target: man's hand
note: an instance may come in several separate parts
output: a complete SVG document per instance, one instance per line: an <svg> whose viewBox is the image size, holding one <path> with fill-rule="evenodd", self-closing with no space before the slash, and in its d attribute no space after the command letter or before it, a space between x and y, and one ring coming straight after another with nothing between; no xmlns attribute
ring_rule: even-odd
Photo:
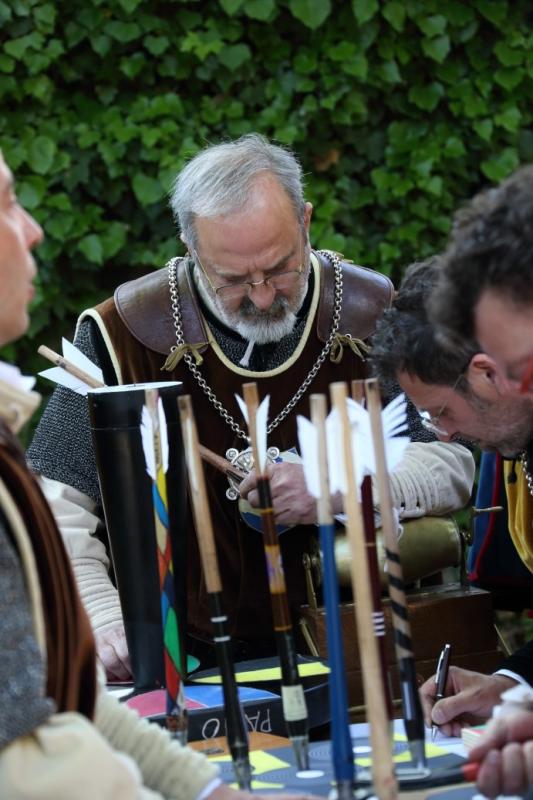
<svg viewBox="0 0 533 800"><path fill-rule="evenodd" d="M229 785L222 784L209 795L207 800L272 800L273 794L261 795L261 793L254 793L232 789ZM296 794L283 793L275 795L276 800L318 800L316 795L300 793Z"/></svg>
<svg viewBox="0 0 533 800"><path fill-rule="evenodd" d="M432 723L436 725L445 736L460 736L461 728L466 724L476 724L484 721L491 716L492 709L500 700L501 693L517 684L512 679L501 675L486 675L452 666L451 665L445 690L446 697L435 703L436 686L434 675L419 688L426 723L429 727Z"/></svg>
<svg viewBox="0 0 533 800"><path fill-rule="evenodd" d="M521 711L508 716L498 717L490 722L478 745L469 752L470 761L482 762L477 779L477 785L481 793L490 798L500 795L520 795L533 783L533 712Z"/></svg>
<svg viewBox="0 0 533 800"><path fill-rule="evenodd" d="M125 635L123 624L119 622L100 631L95 631L95 636L97 652L98 657L105 669L106 675L108 681L121 681L130 679L132 675L130 660Z"/></svg>
<svg viewBox="0 0 533 800"><path fill-rule="evenodd" d="M289 462L268 464L266 473L269 478L275 517L276 522L282 524L316 524L316 499L308 494L302 465ZM257 488L257 473L251 472L240 484L240 494L254 507L259 507L259 500Z"/></svg>

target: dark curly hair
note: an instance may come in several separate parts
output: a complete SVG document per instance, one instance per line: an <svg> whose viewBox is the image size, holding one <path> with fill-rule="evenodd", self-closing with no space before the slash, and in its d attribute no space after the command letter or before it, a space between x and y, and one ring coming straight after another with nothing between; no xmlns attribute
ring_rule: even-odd
<svg viewBox="0 0 533 800"><path fill-rule="evenodd" d="M428 384L453 385L464 371L470 360L480 348L447 349L437 338L435 329L428 318L425 303L437 283L441 269L441 256L435 256L427 260L410 265L405 272L401 285L391 308L386 311L376 327L376 331L372 338L372 348L369 356L374 373L381 382L396 380L398 372L406 372ZM467 380L460 380L455 388L465 394L469 393Z"/></svg>
<svg viewBox="0 0 533 800"><path fill-rule="evenodd" d="M429 316L438 328L439 334L450 347L474 340L474 309L483 291L487 289L495 289L520 307L533 302L533 164L521 168L498 186L484 191L475 196L467 206L456 214L448 248L443 255L440 276L428 303Z"/></svg>

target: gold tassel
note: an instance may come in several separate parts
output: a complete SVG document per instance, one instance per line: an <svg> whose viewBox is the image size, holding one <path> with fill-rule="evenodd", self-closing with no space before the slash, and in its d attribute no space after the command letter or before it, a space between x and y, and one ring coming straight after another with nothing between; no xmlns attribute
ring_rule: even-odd
<svg viewBox="0 0 533 800"><path fill-rule="evenodd" d="M191 353L195 360L197 366L201 365L203 361L203 358L199 350L209 345L207 342L200 342L193 344L184 343L178 346L173 346L165 362L161 368L161 371L165 370L171 372L175 369L183 357L187 353Z"/></svg>
<svg viewBox="0 0 533 800"><path fill-rule="evenodd" d="M330 359L332 363L337 364L341 362L343 355L345 346L349 347L354 354L362 360L364 361L365 359L364 353L368 353L371 348L362 339L354 338L349 334L341 334L337 333L334 338L330 354Z"/></svg>

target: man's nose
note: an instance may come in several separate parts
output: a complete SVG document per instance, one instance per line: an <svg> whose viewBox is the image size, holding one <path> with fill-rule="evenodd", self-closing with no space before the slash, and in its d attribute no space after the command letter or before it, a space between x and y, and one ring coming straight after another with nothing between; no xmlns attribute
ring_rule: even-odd
<svg viewBox="0 0 533 800"><path fill-rule="evenodd" d="M37 221L24 209L20 209L23 216L24 231L27 245L29 249L32 249L42 242L44 235L43 230Z"/></svg>
<svg viewBox="0 0 533 800"><path fill-rule="evenodd" d="M258 310L267 311L272 305L275 299L276 291L272 286L264 282L259 282L250 286L249 297Z"/></svg>

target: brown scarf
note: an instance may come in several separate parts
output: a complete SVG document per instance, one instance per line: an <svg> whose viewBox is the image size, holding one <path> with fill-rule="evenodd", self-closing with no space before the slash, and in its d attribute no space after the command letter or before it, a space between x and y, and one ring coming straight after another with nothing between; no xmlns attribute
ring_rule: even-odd
<svg viewBox="0 0 533 800"><path fill-rule="evenodd" d="M96 663L94 639L89 621L80 601L68 556L51 512L36 479L26 467L24 456L18 442L2 420L0 420L0 475L19 510L31 542L39 576L46 632L47 666L47 693L56 703L58 711L77 711L89 718L93 717L96 689Z"/></svg>

